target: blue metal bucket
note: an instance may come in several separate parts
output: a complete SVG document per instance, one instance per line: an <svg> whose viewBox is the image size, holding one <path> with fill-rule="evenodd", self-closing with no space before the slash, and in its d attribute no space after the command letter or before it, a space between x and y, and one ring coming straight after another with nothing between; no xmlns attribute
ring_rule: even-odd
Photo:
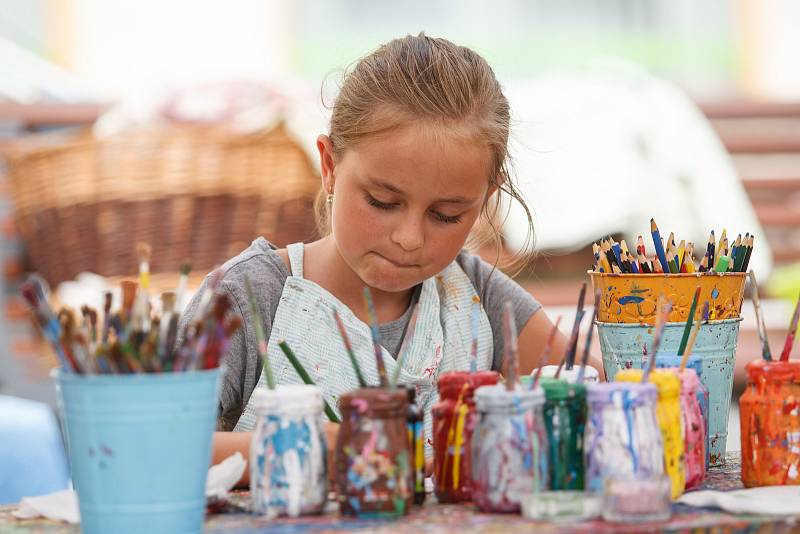
<svg viewBox="0 0 800 534"><path fill-rule="evenodd" d="M201 533L206 508L205 487L207 471L211 460L211 444L217 416L220 369L193 372L146 374L80 375L55 371L54 375L59 395L59 404L65 422L71 474L78 495L82 532L87 533Z"/></svg>
<svg viewBox="0 0 800 534"><path fill-rule="evenodd" d="M709 422L710 466L724 465L727 435L727 429L733 381L735 355L741 318L702 323L692 353L702 361L700 377L709 394ZM613 380L619 369L632 368L641 368L643 363L648 361L654 330L652 325L634 324L606 323L597 321L597 325L607 380ZM678 351L685 323L667 323L659 352L673 355Z"/></svg>

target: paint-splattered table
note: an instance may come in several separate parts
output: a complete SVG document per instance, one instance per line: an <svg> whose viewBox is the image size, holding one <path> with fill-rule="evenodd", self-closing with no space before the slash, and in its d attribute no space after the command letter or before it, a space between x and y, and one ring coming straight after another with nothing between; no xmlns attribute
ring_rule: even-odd
<svg viewBox="0 0 800 534"><path fill-rule="evenodd" d="M205 533L222 533L251 534L267 532L304 532L313 533L358 531L363 532L457 532L461 534L476 532L483 534L513 530L560 534L565 533L584 533L701 532L730 533L747 532L770 533L800 532L800 509L796 517L736 516L716 510L692 508L675 504L672 520L661 523L625 525L595 521L582 523L558 524L529 521L518 515L496 515L479 513L472 505L440 505L431 503L416 509L408 516L399 521L358 521L341 517L335 511L322 516L294 519L282 519L270 521L245 513L227 513L209 516L205 524ZM33 534L38 533L78 533L80 528L43 520L16 521L11 514L13 506L0 507L0 532ZM727 490L741 489L739 453L728 453L726 466L710 470L705 487L710 489Z"/></svg>

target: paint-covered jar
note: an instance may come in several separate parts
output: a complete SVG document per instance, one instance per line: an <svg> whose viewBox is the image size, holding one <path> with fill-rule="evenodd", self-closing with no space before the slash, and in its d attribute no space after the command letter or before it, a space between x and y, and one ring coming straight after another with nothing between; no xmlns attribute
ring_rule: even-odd
<svg viewBox="0 0 800 534"><path fill-rule="evenodd" d="M694 370L687 368L681 372L677 369L671 369L680 377L680 399L685 456L685 489L693 489L699 487L705 479L707 454L706 445L706 426L698 399L697 392L702 385Z"/></svg>
<svg viewBox="0 0 800 534"><path fill-rule="evenodd" d="M548 447L543 415L544 395L541 390L530 391L519 386L509 391L504 384L479 387L475 394L477 421L472 439L472 459L473 501L483 512L519 512L523 496L535 492L548 489Z"/></svg>
<svg viewBox="0 0 800 534"><path fill-rule="evenodd" d="M587 384L587 396L588 416L584 441L587 489L594 491L603 491L606 480L612 478L651 478L664 473L664 462L663 443L656 415L657 393L654 384L622 383L611 383Z"/></svg>
<svg viewBox="0 0 800 534"><path fill-rule="evenodd" d="M469 501L472 496L471 457L471 442L476 419L475 413L474 394L476 388L486 385L492 385L498 382L499 374L493 371L482 371L474 373L456 371L441 374L438 381L439 402L432 407L434 460L434 488L438 501L444 503L453 503Z"/></svg>
<svg viewBox="0 0 800 534"><path fill-rule="evenodd" d="M772 361L756 360L746 364L747 386L739 401L742 451L742 482L747 487L774 485L800 485L800 361Z"/></svg>
<svg viewBox="0 0 800 534"><path fill-rule="evenodd" d="M326 503L328 492L327 459L327 447L322 418L323 401L321 392L317 387L308 385L282 385L273 390L258 388L253 394L256 412L256 424L251 438L250 457L250 483L252 507L254 512L273 517L284 515L295 517L300 515L320 513Z"/></svg>
<svg viewBox="0 0 800 534"><path fill-rule="evenodd" d="M586 387L580 384L570 384L562 380L549 378L540 378L540 384L545 393L544 418L547 433L549 454L548 458L550 490L584 490L584 433L587 415L586 398Z"/></svg>
<svg viewBox="0 0 800 534"><path fill-rule="evenodd" d="M337 496L342 514L364 517L396 517L406 514L411 506L413 494L410 450L407 425L407 392L401 388L360 388L342 395L339 400L342 422L338 433L336 449L336 476Z"/></svg>
<svg viewBox="0 0 800 534"><path fill-rule="evenodd" d="M695 396L701 412L704 424L705 446L705 470L707 470L710 464L710 456L711 452L709 428L709 391L703 383L703 373L702 360L696 355L690 355L687 359L686 368L694 371L699 381L695 390ZM658 354L656 361L656 368L679 368L683 357L672 354Z"/></svg>
<svg viewBox="0 0 800 534"><path fill-rule="evenodd" d="M680 398L680 381L676 374L666 369L655 369L650 373L649 380L656 386L658 394L657 408L656 412L663 443L665 472L670 477L672 485L671 495L674 500L684 492L686 476ZM617 382L640 382L644 373L641 369L626 369L617 373L616 378Z"/></svg>

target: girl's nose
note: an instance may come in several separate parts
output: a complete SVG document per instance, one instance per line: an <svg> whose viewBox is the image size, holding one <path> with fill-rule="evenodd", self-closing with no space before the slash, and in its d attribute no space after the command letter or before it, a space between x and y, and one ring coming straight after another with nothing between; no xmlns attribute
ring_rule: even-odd
<svg viewBox="0 0 800 534"><path fill-rule="evenodd" d="M409 252L414 251L422 247L424 243L424 231L421 222L413 218L407 218L393 229L391 236L392 241L400 246L404 251Z"/></svg>

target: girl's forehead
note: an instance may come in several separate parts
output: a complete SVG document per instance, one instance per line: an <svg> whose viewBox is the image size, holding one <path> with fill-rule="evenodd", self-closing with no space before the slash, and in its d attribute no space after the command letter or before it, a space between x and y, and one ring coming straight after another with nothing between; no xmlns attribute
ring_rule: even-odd
<svg viewBox="0 0 800 534"><path fill-rule="evenodd" d="M369 137L345 152L342 164L351 164L357 173L367 178L389 184L402 191L423 185L428 188L437 189L441 188L462 190L466 192L481 190L489 182L490 174L491 151L487 145L464 135L463 131L449 131L443 126L438 128L425 125L411 125L397 128Z"/></svg>

